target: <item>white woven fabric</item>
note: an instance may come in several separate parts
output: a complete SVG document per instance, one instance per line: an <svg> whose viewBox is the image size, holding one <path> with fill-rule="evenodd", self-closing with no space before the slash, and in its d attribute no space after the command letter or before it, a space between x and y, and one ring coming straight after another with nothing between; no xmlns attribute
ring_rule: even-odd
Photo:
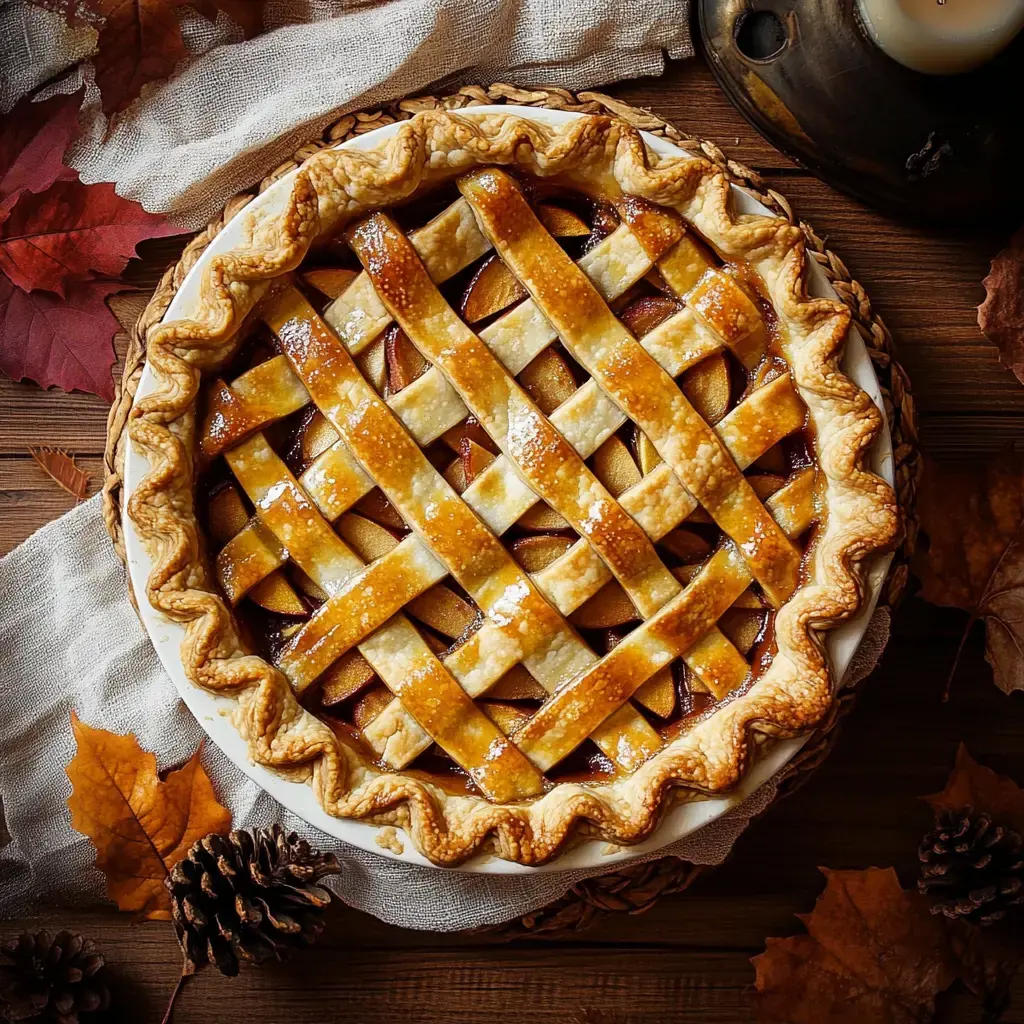
<svg viewBox="0 0 1024 1024"><path fill-rule="evenodd" d="M71 787L64 770L75 751L69 716L73 708L86 723L120 733L134 732L144 749L156 751L160 769L178 764L192 754L203 734L164 672L125 594L125 572L110 546L96 497L40 530L0 562L0 784L10 841L0 852L0 916L22 915L44 906L94 902L102 897L105 882L93 865L94 851L88 839L72 830L66 802ZM398 926L446 931L498 924L550 903L583 878L608 869L498 877L414 867L352 848L310 827L276 803L208 741L202 758L221 800L232 810L236 828L279 822L303 834L321 848L335 850L346 869L331 885L345 902ZM700 864L720 864L753 815L768 806L777 788L771 781L734 811L691 836L646 859L670 853ZM888 637L888 612L878 611L848 675L848 683L864 677L875 665Z"/></svg>
<svg viewBox="0 0 1024 1024"><path fill-rule="evenodd" d="M195 13L183 14L183 35L193 55L168 82L152 85L108 134L94 85L89 87L85 134L68 156L86 182L115 181L119 193L190 228L200 228L232 195L252 185L343 112L422 92L438 83L509 81L519 86L552 85L582 89L622 79L662 73L666 51L672 58L690 57L689 0L595 0L574 4L569 17L564 0L387 0L373 4L360 0L268 0L265 10L267 32L248 42L223 14L214 25ZM0 7L0 111L9 109L19 97L72 65L93 47L94 29L67 30L56 16L23 0L10 0ZM51 88L65 93L82 84L77 71Z"/></svg>

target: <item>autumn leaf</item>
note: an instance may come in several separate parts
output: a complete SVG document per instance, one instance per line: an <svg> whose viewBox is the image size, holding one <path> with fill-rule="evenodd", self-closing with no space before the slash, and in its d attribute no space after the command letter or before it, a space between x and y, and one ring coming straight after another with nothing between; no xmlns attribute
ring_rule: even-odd
<svg viewBox="0 0 1024 1024"><path fill-rule="evenodd" d="M78 115L84 93L84 87L71 95L59 95L34 104L29 96L24 98L0 121L0 204L23 191L38 193L44 191L56 181L77 178L77 173L64 165L62 158L68 146L79 134Z"/></svg>
<svg viewBox="0 0 1024 1024"><path fill-rule="evenodd" d="M44 472L61 488L80 502L86 497L91 475L76 464L73 456L61 450L44 447L30 447L29 451L32 457Z"/></svg>
<svg viewBox="0 0 1024 1024"><path fill-rule="evenodd" d="M924 798L931 806L937 816L945 812L962 810L970 806L976 811L988 814L995 820L1020 834L1024 834L1024 793L1013 779L1000 775L975 761L969 753L965 745L960 743L957 753L956 762L943 791Z"/></svg>
<svg viewBox="0 0 1024 1024"><path fill-rule="evenodd" d="M766 952L752 959L756 969L756 998L759 1021L792 1024L869 1021L873 1024L917 1024L930 1019L935 1009L935 998L959 976L943 923L929 913L927 903L916 894L903 891L892 869L869 868L863 871L823 871L828 882L812 913L802 917L808 934L766 940Z"/></svg>
<svg viewBox="0 0 1024 1024"><path fill-rule="evenodd" d="M1011 240L1008 246L993 259L989 275L982 282L986 292L986 299L978 309L978 321L980 329L999 349L1001 361L1024 383L1024 227Z"/></svg>
<svg viewBox="0 0 1024 1024"><path fill-rule="evenodd" d="M24 292L39 289L52 291L63 296L68 281L88 279L95 275L118 276L135 253L136 245L144 239L180 233L181 229L169 224L164 217L149 213L136 203L118 196L110 183L86 185L77 180L59 180L39 196L24 191L13 201L5 220L0 221L0 270Z"/></svg>
<svg viewBox="0 0 1024 1024"><path fill-rule="evenodd" d="M170 920L170 902L163 882L172 867L196 840L211 832L227 832L231 823L231 813L218 803L209 779L199 762L199 751L181 768L169 773L163 782L157 774L154 754L142 751L134 735L121 736L85 725L72 711L72 724L78 751L66 769L73 788L68 800L73 827L91 839L97 851L96 865L107 877L107 894L121 909L149 919Z"/></svg>
<svg viewBox="0 0 1024 1024"><path fill-rule="evenodd" d="M218 10L222 11L237 25L241 28L245 39L249 39L259 34L263 27L263 12L264 0L191 0L191 6L210 21L216 21Z"/></svg>
<svg viewBox="0 0 1024 1024"><path fill-rule="evenodd" d="M221 9L241 28L248 39L262 28L262 0L87 0L87 9L100 19L96 52L93 58L96 84L101 92L103 113L111 115L127 108L138 96L147 83L169 77L178 63L189 55L180 32L180 8L191 7L213 22ZM46 5L67 15L68 0L50 0Z"/></svg>
<svg viewBox="0 0 1024 1024"><path fill-rule="evenodd" d="M112 369L115 361L113 338L120 326L104 300L126 286L115 281L101 280L71 283L63 300L48 292L38 291L27 295L0 274L0 371L15 380L31 379L46 388L56 385L67 391L80 390L92 393L109 400L113 399Z"/></svg>
<svg viewBox="0 0 1024 1024"><path fill-rule="evenodd" d="M964 639L975 621L982 618L986 627L986 658L993 670L995 683L1007 693L1024 688L1024 547L1021 528L1024 523L1024 465L1019 454L1005 451L988 462L949 466L926 461L917 504L921 529L928 537L927 549L920 545L912 566L922 583L921 597L934 604L959 608L969 613Z"/></svg>

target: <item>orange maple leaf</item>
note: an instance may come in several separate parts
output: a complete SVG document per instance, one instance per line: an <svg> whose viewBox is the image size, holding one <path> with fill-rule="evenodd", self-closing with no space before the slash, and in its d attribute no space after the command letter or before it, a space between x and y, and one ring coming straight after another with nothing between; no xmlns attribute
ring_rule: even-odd
<svg viewBox="0 0 1024 1024"><path fill-rule="evenodd" d="M162 782L157 773L155 755L142 750L134 735L119 735L85 725L72 711L72 726L79 748L66 770L73 789L68 801L74 827L91 839L97 851L96 866L106 875L108 896L122 909L147 919L170 920L170 904L163 880L195 841L212 832L226 832L230 827L232 814L217 801L210 780L199 762L199 749L183 767L170 772Z"/></svg>
<svg viewBox="0 0 1024 1024"><path fill-rule="evenodd" d="M132 0L88 0L86 7L92 15L99 17L97 52L93 58L97 86L101 92L103 111L109 115L127 108L137 97L148 82L169 77L178 63L188 56L180 28L180 8L192 7L209 20L214 22L221 9L242 28L245 39L257 35L262 26L262 0ZM60 11L74 20L73 9L66 0L43 0L44 5Z"/></svg>
<svg viewBox="0 0 1024 1024"><path fill-rule="evenodd" d="M801 917L808 934L766 940L766 952L752 959L757 972L756 995L759 1021L791 1024L822 1024L869 1021L873 1024L915 1024L930 1019L935 1010L935 998L959 976L954 956L941 921L930 914L925 899L902 890L893 869L869 868L865 870L833 871L822 869L828 882L812 913Z"/></svg>

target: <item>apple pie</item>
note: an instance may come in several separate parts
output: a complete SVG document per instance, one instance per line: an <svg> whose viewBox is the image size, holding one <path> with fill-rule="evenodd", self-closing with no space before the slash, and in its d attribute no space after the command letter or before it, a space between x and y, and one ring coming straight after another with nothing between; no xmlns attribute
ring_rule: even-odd
<svg viewBox="0 0 1024 1024"><path fill-rule="evenodd" d="M130 498L129 514L154 561L147 589L151 605L186 628L181 658L192 682L236 699L235 720L257 762L307 780L328 814L402 826L431 861L454 865L481 849L527 865L552 859L575 833L628 845L649 835L670 800L723 792L737 783L766 739L804 733L824 717L836 694L822 634L859 611L867 559L897 542L901 517L891 488L867 469L869 450L885 424L876 406L839 368L851 318L841 301L808 297L802 232L779 218L735 214L726 176L705 158L656 156L633 127L612 118L582 116L553 127L509 113L461 114L427 111L368 145L320 151L291 176L284 211L247 213L244 243L207 261L191 317L157 324L146 339L155 388L136 404L129 434L151 467Z"/></svg>

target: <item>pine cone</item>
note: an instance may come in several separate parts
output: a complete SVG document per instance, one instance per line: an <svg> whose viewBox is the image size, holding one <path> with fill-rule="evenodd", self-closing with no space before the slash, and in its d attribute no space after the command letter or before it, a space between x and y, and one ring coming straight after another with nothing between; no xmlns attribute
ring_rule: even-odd
<svg viewBox="0 0 1024 1024"><path fill-rule="evenodd" d="M176 864L165 883L171 896L172 915L185 958L185 974L192 973L209 962L230 977L238 973L240 959L259 964L268 959L284 959L292 948L312 944L323 929L322 909L330 902L330 892L312 883L341 870L333 854L321 854L294 833L288 834L277 824L267 830L234 831L227 836L211 834L193 844L186 856Z"/></svg>
<svg viewBox="0 0 1024 1024"><path fill-rule="evenodd" d="M51 1024L79 1024L80 1020L98 1020L90 1014L109 1008L109 993L102 974L104 959L89 941L68 931L61 931L53 938L44 930L34 934L26 933L0 947L0 1013L9 1021L36 1021Z"/></svg>
<svg viewBox="0 0 1024 1024"><path fill-rule="evenodd" d="M993 822L988 815L966 807L963 811L945 812L922 841L918 852L922 867L917 889L933 901L932 911L953 919L962 918L976 924L987 925L1004 918L1011 908L1024 902L1024 855L1020 835Z"/></svg>

